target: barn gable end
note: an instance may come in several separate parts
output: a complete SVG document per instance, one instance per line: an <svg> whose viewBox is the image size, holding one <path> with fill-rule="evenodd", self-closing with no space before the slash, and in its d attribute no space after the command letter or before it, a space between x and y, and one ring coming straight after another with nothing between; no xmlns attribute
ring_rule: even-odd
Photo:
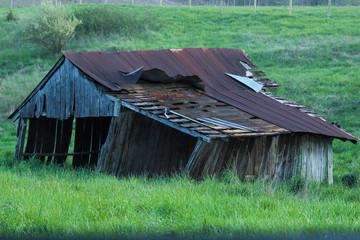
<svg viewBox="0 0 360 240"><path fill-rule="evenodd" d="M52 74L44 78L32 95L27 98L14 114L10 116L13 121L19 118L37 118L41 117L61 119L62 120L67 119L71 116L80 117L104 117L117 116L120 109L119 100L112 97L104 93L100 86L89 80L86 75L81 72L76 66L64 57L59 66L55 66Z"/></svg>

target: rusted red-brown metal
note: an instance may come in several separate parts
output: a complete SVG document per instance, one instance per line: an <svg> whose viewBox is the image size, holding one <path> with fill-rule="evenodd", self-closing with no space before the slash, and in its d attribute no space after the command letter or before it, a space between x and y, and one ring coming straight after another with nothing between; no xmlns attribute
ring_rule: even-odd
<svg viewBox="0 0 360 240"><path fill-rule="evenodd" d="M224 102L250 114L293 132L299 132L320 134L345 140L349 140L356 143L358 139L325 121L319 118L309 116L296 108L285 105L261 93L257 93L246 88L235 81L224 73L228 73L246 77L247 70L241 62L254 66L243 50L235 49L225 49L215 48L211 49L195 48L187 48L183 49L173 49L138 51L126 51L110 53L96 52L86 52L79 53L63 52L64 56L67 58L86 74L99 83L114 91L122 90L119 86L113 83L118 82L119 72L130 72L142 66L144 72L156 69L163 71L170 78L176 79L179 76L187 77L196 76L200 79L205 86L204 90L206 94L220 101Z"/></svg>

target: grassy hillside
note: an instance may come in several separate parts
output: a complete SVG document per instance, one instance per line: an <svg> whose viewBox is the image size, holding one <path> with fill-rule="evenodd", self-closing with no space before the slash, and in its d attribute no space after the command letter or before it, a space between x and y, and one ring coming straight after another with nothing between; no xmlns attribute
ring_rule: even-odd
<svg viewBox="0 0 360 240"><path fill-rule="evenodd" d="M260 182L253 185L214 180L197 183L181 178L148 180L144 178L134 178L118 181L110 177L88 171L73 171L52 166L42 167L32 163L13 163L13 153L16 140L16 125L5 119L39 82L60 56L48 53L40 47L21 41L21 21L35 12L35 8L14 9L15 15L20 21L6 21L7 9L0 9L0 179L2 189L0 199L0 220L0 234L84 234L88 233L157 234L209 234L268 233L360 232L360 212L358 195L359 187L347 189L341 185L340 178L345 174L359 170L360 158L360 146L334 140L334 160L335 186L309 186L302 192L297 194L287 186L276 187ZM227 7L221 14L218 8L208 7L163 7L112 5L106 7L98 5L67 5L67 10L79 16L84 12L99 13L109 19L99 19L98 24L118 19L115 12L122 14L122 27L109 27L109 31L101 33L92 31L96 26L91 27L85 32L78 28L79 34L63 49L69 51L105 51L194 47L243 48L255 63L270 78L281 84L277 94L311 106L329 121L339 121L344 129L360 138L360 80L360 7L333 7L331 20L326 18L326 8L295 8L291 17L286 7L258 8L257 14L252 14L252 8L242 7Z"/></svg>

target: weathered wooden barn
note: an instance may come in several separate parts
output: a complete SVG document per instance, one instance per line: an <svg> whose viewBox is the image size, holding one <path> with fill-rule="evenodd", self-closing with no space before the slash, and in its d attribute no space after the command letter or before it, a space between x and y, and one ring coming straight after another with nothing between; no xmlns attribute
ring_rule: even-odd
<svg viewBox="0 0 360 240"><path fill-rule="evenodd" d="M278 87L277 83L265 78L263 72L254 70L254 65L244 51L235 49L216 49L188 48L145 51L99 52L66 52L39 84L9 118L15 121L19 118L18 141L15 154L18 159L36 155L46 163L53 162L64 164L68 156L72 156L73 167L91 166L101 171L120 176L131 174L168 174L176 172L184 172L196 179L206 175L215 175L225 169L230 169L243 178L247 176L265 176L281 180L288 179L297 174L320 181L327 179L332 183L332 140L336 138L356 143L358 139L327 122L320 116L293 101L271 95L269 89Z"/></svg>

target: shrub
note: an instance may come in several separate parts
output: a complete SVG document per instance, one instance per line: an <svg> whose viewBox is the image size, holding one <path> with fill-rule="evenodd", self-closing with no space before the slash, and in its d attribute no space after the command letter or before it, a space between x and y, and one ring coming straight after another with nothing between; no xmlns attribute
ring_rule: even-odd
<svg viewBox="0 0 360 240"><path fill-rule="evenodd" d="M59 53L64 46L72 39L75 33L75 27L82 23L75 16L67 14L64 7L57 7L49 5L45 5L40 8L39 12L34 13L34 14L25 24L22 32L23 36L22 37L23 39L32 43L39 44L41 45L53 53Z"/></svg>
<svg viewBox="0 0 360 240"><path fill-rule="evenodd" d="M10 10L7 15L6 17L7 21L16 21L17 19L15 15L12 10Z"/></svg>
<svg viewBox="0 0 360 240"><path fill-rule="evenodd" d="M297 194L303 191L305 187L306 183L306 179L300 176L295 176L297 177L293 177L288 183L288 186L290 191L295 194Z"/></svg>
<svg viewBox="0 0 360 240"><path fill-rule="evenodd" d="M352 174L347 174L342 177L341 180L341 181L343 185L351 188L355 186L356 186L357 182L357 175L354 173L350 173Z"/></svg>
<svg viewBox="0 0 360 240"><path fill-rule="evenodd" d="M116 7L109 5L105 5L101 6L97 5L96 7L90 6L84 6L84 7L75 9L73 13L76 18L82 21L82 24L77 28L78 34L100 34L107 35L113 33L119 33L125 35L136 32L144 31L151 22L153 18L145 12L141 12L135 11L130 8L124 8Z"/></svg>

